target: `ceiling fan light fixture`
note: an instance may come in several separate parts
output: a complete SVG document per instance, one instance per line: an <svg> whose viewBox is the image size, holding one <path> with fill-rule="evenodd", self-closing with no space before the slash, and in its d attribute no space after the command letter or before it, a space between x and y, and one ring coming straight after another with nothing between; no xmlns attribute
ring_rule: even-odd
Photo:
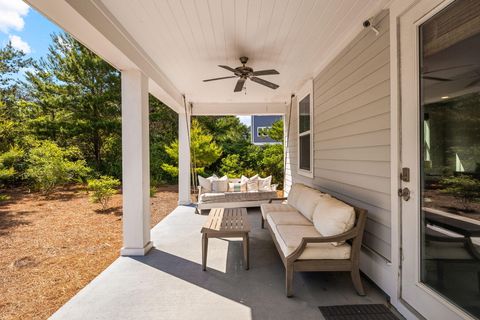
<svg viewBox="0 0 480 320"><path fill-rule="evenodd" d="M202 80L205 82L234 78L239 78L234 88L234 92L239 92L243 91L246 80L250 80L264 86L268 87L272 89L276 89L279 87L278 85L258 77L258 76L271 75L277 75L280 73L274 69L262 70L254 71L251 67L245 66L248 61L248 57L241 56L239 59L243 66L241 66L234 68L224 65L217 65L220 67L233 73L233 76L228 76L210 79Z"/></svg>

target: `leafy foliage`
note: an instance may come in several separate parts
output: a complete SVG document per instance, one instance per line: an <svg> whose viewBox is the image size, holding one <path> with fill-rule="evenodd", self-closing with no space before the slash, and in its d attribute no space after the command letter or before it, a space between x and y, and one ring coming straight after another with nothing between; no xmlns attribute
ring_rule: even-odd
<svg viewBox="0 0 480 320"><path fill-rule="evenodd" d="M15 146L10 148L7 152L0 154L0 185L14 181L15 179L19 179L19 172L21 172L23 168L22 163L24 156L24 151L18 147Z"/></svg>
<svg viewBox="0 0 480 320"><path fill-rule="evenodd" d="M235 177L239 178L243 173L244 175L244 165L242 161L240 159L240 155L238 154L230 154L221 159L221 164L219 170L222 176L226 175L230 177Z"/></svg>
<svg viewBox="0 0 480 320"><path fill-rule="evenodd" d="M270 137L273 141L283 142L284 136L284 128L283 120L278 120L273 123L271 128L266 128L259 131L260 135L264 137Z"/></svg>
<svg viewBox="0 0 480 320"><path fill-rule="evenodd" d="M31 96L29 108L34 112L35 116L30 122L31 128L37 137L56 141L61 145L75 145L81 150L88 164L94 167L101 172L106 171L106 158L120 158L120 147L112 140L119 140L121 132L120 111L120 81L119 72L102 59L67 34L52 34L52 41L47 56L36 65L35 72L27 72L28 88Z"/></svg>
<svg viewBox="0 0 480 320"><path fill-rule="evenodd" d="M27 159L28 167L25 173L27 177L33 181L36 188L44 193L50 193L56 186L71 182L78 182L84 180L90 172L90 168L86 167L86 162L82 159L78 148L74 147L70 147L65 149L60 147L53 142L49 141L41 141L38 145L31 149Z"/></svg>
<svg viewBox="0 0 480 320"><path fill-rule="evenodd" d="M92 179L88 180L88 190L92 192L90 198L93 203L100 203L102 206L102 210L106 210L108 207L108 203L112 197L114 195L118 192L118 188L120 185L120 181L112 177L106 176L102 176L98 179Z"/></svg>
<svg viewBox="0 0 480 320"><path fill-rule="evenodd" d="M461 175L459 176L453 176L444 178L440 180L440 184L443 188L441 192L452 195L457 198L461 199L465 209L469 209L469 204L480 200L480 180L474 178L466 175Z"/></svg>
<svg viewBox="0 0 480 320"><path fill-rule="evenodd" d="M196 170L197 173L202 174L205 172L205 168L212 164L219 159L222 154L222 148L214 141L214 137L206 131L204 127L200 124L198 120L194 119L193 118L191 126L191 144L190 142L192 160L195 164ZM178 138L169 145L165 147L165 151L169 156L171 160L172 164L166 163L161 166L168 173L174 177L178 176L178 159L179 155L178 150Z"/></svg>

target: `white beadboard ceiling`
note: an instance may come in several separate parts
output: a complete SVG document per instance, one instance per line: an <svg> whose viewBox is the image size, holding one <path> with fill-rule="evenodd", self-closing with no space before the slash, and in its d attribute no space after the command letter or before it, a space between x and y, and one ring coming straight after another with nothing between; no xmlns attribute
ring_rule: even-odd
<svg viewBox="0 0 480 320"><path fill-rule="evenodd" d="M330 58L362 29L362 21L380 12L388 1L384 0L99 0L130 37L172 82L180 92L184 93L190 102L284 102L306 80L313 77ZM261 77L281 86L276 91L249 81L246 82L246 91L239 93L232 92L237 79L229 79L204 83L203 79L232 75L216 65L224 64L234 67L240 66L239 56L249 56L248 65L256 70L276 68L281 74Z"/></svg>

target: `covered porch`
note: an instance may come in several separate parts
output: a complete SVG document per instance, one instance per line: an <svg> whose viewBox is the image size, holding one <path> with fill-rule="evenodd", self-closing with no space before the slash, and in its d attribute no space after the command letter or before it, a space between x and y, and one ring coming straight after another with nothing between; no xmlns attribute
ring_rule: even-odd
<svg viewBox="0 0 480 320"><path fill-rule="evenodd" d="M411 314L399 301L398 272L398 222L390 211L396 173L390 184L390 160L389 25L388 0L314 1L169 1L64 0L60 1L26 0L33 6L119 70L122 77L123 233L123 255L56 313L54 319L96 318L233 319L322 319L318 306L331 305L385 303L390 302L404 314ZM210 242L207 273L201 270L200 228L208 217L196 214L191 202L191 180L190 131L191 117L197 115L283 115L285 120L286 165L285 192L296 181L320 188L369 210L367 246L362 251L361 268L381 289L364 280L367 297L358 296L347 273L296 273L294 282L295 298L287 299L284 292L285 271L268 231L260 229L260 213L258 209L249 209L248 215L252 225L250 271L243 270L241 242L214 239ZM150 178L148 96L149 92L178 113L179 191L178 208L150 231ZM279 85L275 91L247 80L241 92L234 92L235 81L202 82L203 79L232 75L217 65L237 67L241 56L250 57L248 65L257 70L276 68L281 74L264 78ZM309 171L299 173L299 102L307 96L310 100ZM369 19L381 29L365 29L362 23ZM314 156L314 150L326 150L325 159ZM324 118L323 112L332 113Z"/></svg>
<svg viewBox="0 0 480 320"><path fill-rule="evenodd" d="M387 296L369 281L364 279L364 284L367 295L363 297L356 295L348 273L296 273L294 282L295 296L287 300L284 294L284 269L268 230L260 228L260 210L253 208L248 212L252 228L250 236L251 253L249 270L243 269L241 239L211 239L206 271L202 271L201 258L201 228L208 216L195 214L195 209L188 206L180 206L151 230L151 235L154 247L145 257L120 257L93 281L53 315L52 319L254 319L323 319L319 306L350 304L387 303Z"/></svg>

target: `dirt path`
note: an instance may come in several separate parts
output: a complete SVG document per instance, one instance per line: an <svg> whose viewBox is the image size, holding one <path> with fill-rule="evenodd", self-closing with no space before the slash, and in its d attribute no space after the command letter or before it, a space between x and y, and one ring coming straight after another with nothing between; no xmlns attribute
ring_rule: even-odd
<svg viewBox="0 0 480 320"><path fill-rule="evenodd" d="M90 203L85 191L77 186L56 191L48 198L38 194L19 189L10 191L11 200L0 203L0 319L46 319L117 258L121 247L121 195L115 195L110 204L111 208L106 214L98 211L99 205ZM177 186L169 186L160 189L152 200L152 227L172 211L177 205Z"/></svg>

